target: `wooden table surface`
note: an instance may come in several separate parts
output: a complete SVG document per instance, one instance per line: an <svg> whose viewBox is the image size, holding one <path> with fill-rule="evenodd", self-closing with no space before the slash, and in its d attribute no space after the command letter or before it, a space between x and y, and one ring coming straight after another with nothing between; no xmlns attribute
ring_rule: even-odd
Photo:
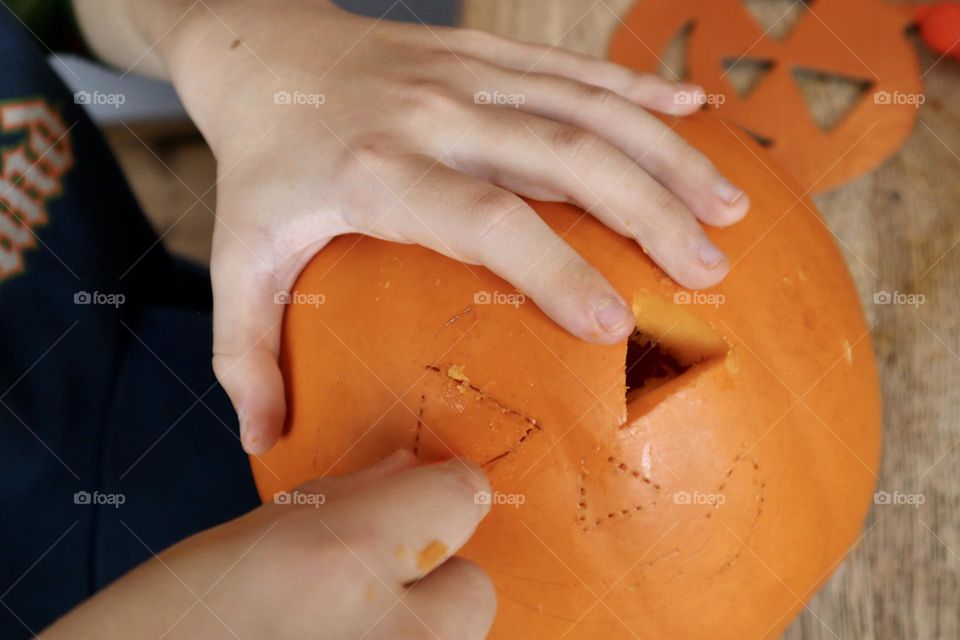
<svg viewBox="0 0 960 640"><path fill-rule="evenodd" d="M847 639L932 640L960 638L960 326L960 117L960 64L920 51L927 97L912 137L900 151L875 171L845 186L814 198L844 251L871 323L885 401L885 450L878 488L923 496L921 507L875 505L862 540L785 636L793 640ZM112 131L110 138L137 193L169 247L200 260L208 259L215 173L209 150L193 136L171 137L169 128ZM522 39L554 45L604 56L609 38L633 0L464 0L463 24ZM874 294L879 291L923 294L925 303L918 306L874 304Z"/></svg>

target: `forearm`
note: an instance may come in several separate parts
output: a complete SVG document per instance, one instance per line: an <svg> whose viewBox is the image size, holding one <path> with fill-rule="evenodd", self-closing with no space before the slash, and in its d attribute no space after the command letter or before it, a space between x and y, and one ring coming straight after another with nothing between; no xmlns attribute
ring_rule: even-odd
<svg viewBox="0 0 960 640"><path fill-rule="evenodd" d="M186 0L73 0L74 12L86 43L98 58L120 69L157 77L169 77L170 57L178 45L181 30L204 13L211 13L210 4Z"/></svg>

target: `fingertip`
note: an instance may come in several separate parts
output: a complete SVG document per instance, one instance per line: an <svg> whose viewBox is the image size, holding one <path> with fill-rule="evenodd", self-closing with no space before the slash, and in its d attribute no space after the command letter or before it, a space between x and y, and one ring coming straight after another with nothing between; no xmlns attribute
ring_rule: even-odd
<svg viewBox="0 0 960 640"><path fill-rule="evenodd" d="M699 110L705 102L706 98L706 93L702 86L694 84L680 83L672 86L669 109L664 112L674 115L679 116L689 115Z"/></svg>
<svg viewBox="0 0 960 640"><path fill-rule="evenodd" d="M715 201L714 214L709 222L718 226L723 226L733 224L744 218L750 207L750 199L747 193L724 177L716 178L713 190Z"/></svg>
<svg viewBox="0 0 960 640"><path fill-rule="evenodd" d="M635 327L636 321L631 309L627 305L619 296L606 296L596 303L594 309L594 317L600 330L597 335L597 341L606 344L615 343L626 339L632 332Z"/></svg>
<svg viewBox="0 0 960 640"><path fill-rule="evenodd" d="M263 422L254 421L241 416L240 421L240 443L247 454L256 456L264 454L272 448L279 438L282 425L279 427L275 425Z"/></svg>

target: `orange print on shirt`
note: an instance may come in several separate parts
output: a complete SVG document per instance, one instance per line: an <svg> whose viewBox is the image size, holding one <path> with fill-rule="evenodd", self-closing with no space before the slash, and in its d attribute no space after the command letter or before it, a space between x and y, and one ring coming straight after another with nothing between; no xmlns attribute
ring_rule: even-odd
<svg viewBox="0 0 960 640"><path fill-rule="evenodd" d="M25 135L20 142L0 148L0 282L24 270L23 252L36 246L35 227L46 225L48 219L46 203L62 193L62 178L74 163L68 130L59 114L39 97L0 104L0 131L7 133L24 131Z"/></svg>

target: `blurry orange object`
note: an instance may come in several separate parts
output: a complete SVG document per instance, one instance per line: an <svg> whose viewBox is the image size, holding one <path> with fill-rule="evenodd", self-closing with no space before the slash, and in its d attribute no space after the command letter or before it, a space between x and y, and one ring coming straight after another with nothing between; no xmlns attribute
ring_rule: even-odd
<svg viewBox="0 0 960 640"><path fill-rule="evenodd" d="M939 54L951 57L960 62L960 3L952 2L941 2L934 4L921 6L916 11L916 18L922 39L930 48Z"/></svg>
<svg viewBox="0 0 960 640"><path fill-rule="evenodd" d="M719 116L762 141L807 191L815 193L829 190L860 176L880 164L906 141L913 129L923 96L918 57L905 32L912 19L912 11L885 0L820 0L794 3L804 8L793 29L781 40L771 36L746 8L743 0L639 0L624 17L624 23L615 33L609 50L612 61L646 72L659 72L666 47L679 34L689 32L685 54L687 73L674 72L686 80L703 85L712 102L708 102ZM835 123L825 128L816 121L796 76L839 78L862 90L856 103ZM764 70L764 75L745 93L737 91L731 81L730 66L751 63Z"/></svg>

